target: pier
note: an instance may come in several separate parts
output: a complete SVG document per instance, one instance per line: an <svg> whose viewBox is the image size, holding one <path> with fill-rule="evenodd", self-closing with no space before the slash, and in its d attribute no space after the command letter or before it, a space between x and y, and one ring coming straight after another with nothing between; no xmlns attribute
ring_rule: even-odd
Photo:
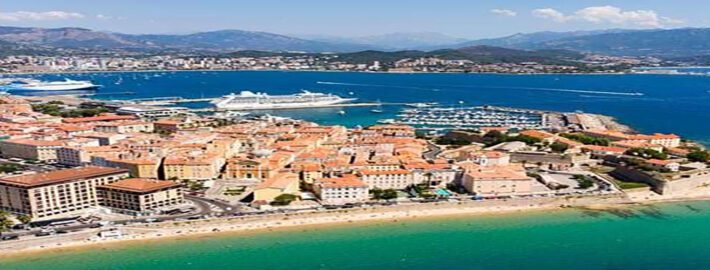
<svg viewBox="0 0 710 270"><path fill-rule="evenodd" d="M189 109L190 112L213 112L236 111L253 111L262 110L260 111L269 110L300 110L304 109L325 108L332 108L355 107L370 107L386 105L397 105L400 103L344 103L340 104L322 105L305 107L295 108L281 108L247 109L220 109L212 107L210 108L203 108Z"/></svg>
<svg viewBox="0 0 710 270"><path fill-rule="evenodd" d="M151 106L160 105L168 105L180 103L208 102L210 102L219 99L217 98L194 98L172 97L155 97L153 98L146 98L123 100L115 100L115 102L129 104L134 104Z"/></svg>

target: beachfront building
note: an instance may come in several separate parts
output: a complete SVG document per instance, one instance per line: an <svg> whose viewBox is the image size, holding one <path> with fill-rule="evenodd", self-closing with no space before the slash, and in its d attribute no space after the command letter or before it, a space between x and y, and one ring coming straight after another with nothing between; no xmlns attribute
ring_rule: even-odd
<svg viewBox="0 0 710 270"><path fill-rule="evenodd" d="M63 146L62 141L51 141L28 139L9 139L0 142L0 151L4 157L17 158L51 162L57 162L57 150Z"/></svg>
<svg viewBox="0 0 710 270"><path fill-rule="evenodd" d="M521 165L517 164L511 164L503 166L483 166L475 164L466 164L465 168L466 170L462 179L462 186L468 191L480 196L496 196L513 195L528 194L532 192L533 178L527 176L525 171Z"/></svg>
<svg viewBox="0 0 710 270"><path fill-rule="evenodd" d="M20 215L27 215L35 219L47 218L58 215L74 213L81 210L98 205L98 199L95 188L101 185L110 184L128 176L128 172L122 169L101 167L83 167L77 168L9 177L0 179L0 209Z"/></svg>
<svg viewBox="0 0 710 270"><path fill-rule="evenodd" d="M413 184L413 177L412 172L402 169L395 170L381 171L369 170L365 169L360 171L359 174L363 182L367 184L370 189L376 188L383 189L403 189Z"/></svg>
<svg viewBox="0 0 710 270"><path fill-rule="evenodd" d="M369 190L368 185L359 179L354 175L346 175L342 177L332 178L324 178L316 180L313 186L315 193L320 199L322 204L327 205L340 205L352 203L361 203L367 201L369 197Z"/></svg>
<svg viewBox="0 0 710 270"><path fill-rule="evenodd" d="M257 202L259 201L270 202L280 195L287 194L297 195L299 192L299 176L294 173L279 173L270 178L267 179L262 183L255 187L253 194L253 201Z"/></svg>
<svg viewBox="0 0 710 270"><path fill-rule="evenodd" d="M118 212L135 215L146 215L155 214L154 210L184 203L183 195L179 184L172 181L157 180L136 178L129 178L97 187L97 192L100 199L100 205L115 209Z"/></svg>

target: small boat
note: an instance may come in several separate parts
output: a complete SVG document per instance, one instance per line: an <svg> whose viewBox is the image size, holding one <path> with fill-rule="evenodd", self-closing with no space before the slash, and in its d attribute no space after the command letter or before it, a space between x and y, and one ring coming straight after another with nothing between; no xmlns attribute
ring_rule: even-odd
<svg viewBox="0 0 710 270"><path fill-rule="evenodd" d="M382 113L383 111L384 110L376 109L372 109L371 112L376 113Z"/></svg>
<svg viewBox="0 0 710 270"><path fill-rule="evenodd" d="M341 110L337 112L339 113L337 114L344 115L347 113L345 111Z"/></svg>

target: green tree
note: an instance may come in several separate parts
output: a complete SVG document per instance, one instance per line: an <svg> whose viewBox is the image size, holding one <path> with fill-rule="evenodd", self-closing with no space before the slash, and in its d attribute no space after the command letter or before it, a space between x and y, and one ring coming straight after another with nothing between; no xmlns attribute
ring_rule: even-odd
<svg viewBox="0 0 710 270"><path fill-rule="evenodd" d="M374 199L378 200L382 199L383 190L378 188L374 188L369 191L369 192L373 197Z"/></svg>
<svg viewBox="0 0 710 270"><path fill-rule="evenodd" d="M697 150L692 152L687 155L688 160L695 162L708 162L710 159L710 152L706 151Z"/></svg>
<svg viewBox="0 0 710 270"><path fill-rule="evenodd" d="M381 199L388 200L398 198L397 191L393 189L387 189L382 191Z"/></svg>
<svg viewBox="0 0 710 270"><path fill-rule="evenodd" d="M640 157L645 158L659 159L664 160L668 158L667 154L662 152L657 151L652 149L642 148L634 148L636 149L631 149L626 152L626 154Z"/></svg>
<svg viewBox="0 0 710 270"><path fill-rule="evenodd" d="M19 221L24 224L27 224L31 222L32 218L30 216L26 215L21 215L17 216L18 221Z"/></svg>
<svg viewBox="0 0 710 270"><path fill-rule="evenodd" d="M9 218L9 213L8 213L4 211L0 210L0 232L5 231L6 231L14 225L14 224Z"/></svg>
<svg viewBox="0 0 710 270"><path fill-rule="evenodd" d="M203 182L197 181L193 181L189 183L189 189L193 191L196 191L204 189L204 185Z"/></svg>
<svg viewBox="0 0 710 270"><path fill-rule="evenodd" d="M568 148L568 146L564 144L557 142L555 142L550 145L550 149L555 152L561 153L567 150Z"/></svg>
<svg viewBox="0 0 710 270"><path fill-rule="evenodd" d="M270 204L274 205L278 205L282 206L284 205L288 205L293 201L297 199L297 196L292 194L282 194L274 198L273 202Z"/></svg>

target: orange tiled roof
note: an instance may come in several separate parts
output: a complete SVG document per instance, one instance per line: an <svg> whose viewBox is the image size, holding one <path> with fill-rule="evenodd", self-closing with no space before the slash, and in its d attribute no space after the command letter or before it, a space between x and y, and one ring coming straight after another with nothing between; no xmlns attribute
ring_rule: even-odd
<svg viewBox="0 0 710 270"><path fill-rule="evenodd" d="M347 175L342 177L336 178L324 178L316 180L316 182L325 188L338 188L361 187L367 187L367 184L366 184L354 175Z"/></svg>
<svg viewBox="0 0 710 270"><path fill-rule="evenodd" d="M162 189L179 187L180 185L172 181L159 180L136 178L131 178L122 180L109 184L104 185L99 187L100 188L118 190L123 191L144 193L157 191Z"/></svg>

